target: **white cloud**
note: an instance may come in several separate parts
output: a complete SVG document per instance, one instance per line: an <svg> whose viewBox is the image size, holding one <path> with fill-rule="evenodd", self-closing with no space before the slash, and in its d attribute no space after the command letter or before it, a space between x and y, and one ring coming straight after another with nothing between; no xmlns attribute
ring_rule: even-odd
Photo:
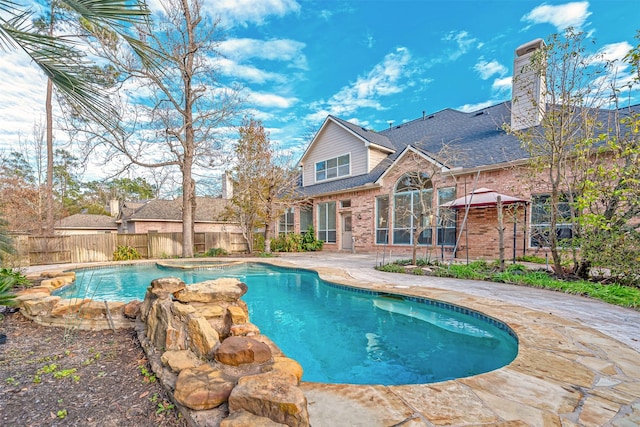
<svg viewBox="0 0 640 427"><path fill-rule="evenodd" d="M455 43L456 47L454 50L450 50L447 54L447 59L452 62L469 51L473 45L477 43L477 39L470 36L467 31L461 31L459 32L451 32L445 36L442 40L445 41L451 41Z"/></svg>
<svg viewBox="0 0 640 427"><path fill-rule="evenodd" d="M359 76L353 84L344 87L327 101L320 101L311 105L311 109L318 111L307 116L307 120L320 121L330 114L341 116L350 115L362 108L372 108L376 110L384 110L379 98L401 92L409 85L405 80L413 75L414 71L410 64L412 57L407 48L399 47L394 52L387 54L381 62L376 65L365 75Z"/></svg>
<svg viewBox="0 0 640 427"><path fill-rule="evenodd" d="M494 60L489 62L482 59L474 65L474 70L478 72L482 80L487 80L496 74L500 77L504 76L508 71L507 67Z"/></svg>
<svg viewBox="0 0 640 427"><path fill-rule="evenodd" d="M220 0L216 1L208 1L203 3L203 7L212 17L220 17L222 24L226 26L232 26L237 25L246 26L250 23L254 23L260 25L265 23L267 17L272 16L282 17L290 13L296 13L300 11L300 5L294 0L262 0L258 1L252 0Z"/></svg>
<svg viewBox="0 0 640 427"><path fill-rule="evenodd" d="M581 2L572 2L560 5L553 5L543 4L535 8L529 13L522 17L521 21L529 22L533 24L542 24L547 23L555 26L558 31L562 31L569 27L573 27L577 29L581 29L585 23L587 19L591 14L588 10L589 4L586 0Z"/></svg>
<svg viewBox="0 0 640 427"><path fill-rule="evenodd" d="M477 111L481 109L495 105L495 101L491 100L487 101L486 101L475 104L466 104L459 107L456 109L465 112L472 112Z"/></svg>
<svg viewBox="0 0 640 427"><path fill-rule="evenodd" d="M5 52L0 63L0 94L2 94L2 102L0 102L0 117L2 117L2 125L0 129L0 147L5 148L11 145L15 148L20 133L26 138L30 138L34 122L40 120L44 115L44 108L46 85L46 80L36 65L32 63L28 57L17 52Z"/></svg>
<svg viewBox="0 0 640 427"><path fill-rule="evenodd" d="M274 94L270 93L254 92L248 93L248 101L253 105L261 107L286 109L291 107L298 102L298 98L289 98Z"/></svg>
<svg viewBox="0 0 640 427"><path fill-rule="evenodd" d="M251 65L244 65L232 60L225 58L221 58L217 61L216 65L222 74L233 77L236 79L261 84L268 81L283 82L286 78L279 74L262 70Z"/></svg>
<svg viewBox="0 0 640 427"><path fill-rule="evenodd" d="M307 62L306 57L302 51L306 47L305 43L287 39L262 40L243 38L241 39L232 39L223 41L219 47L220 52L226 57L240 62L255 58L276 61L288 62L290 67L307 70Z"/></svg>
<svg viewBox="0 0 640 427"><path fill-rule="evenodd" d="M502 77L504 78L499 78L495 79L492 85L492 89L494 92L501 93L509 92L511 90L512 86L512 77Z"/></svg>
<svg viewBox="0 0 640 427"><path fill-rule="evenodd" d="M470 34L466 31L452 32L454 31L448 33L441 39L447 47L440 53L430 58L424 65L424 67L429 68L437 64L447 63L455 61L475 47L477 48L482 45L476 38L470 36Z"/></svg>
<svg viewBox="0 0 640 427"><path fill-rule="evenodd" d="M594 58L598 61L621 61L629 52L633 47L629 42L623 41L625 42L614 43L606 45L599 49Z"/></svg>

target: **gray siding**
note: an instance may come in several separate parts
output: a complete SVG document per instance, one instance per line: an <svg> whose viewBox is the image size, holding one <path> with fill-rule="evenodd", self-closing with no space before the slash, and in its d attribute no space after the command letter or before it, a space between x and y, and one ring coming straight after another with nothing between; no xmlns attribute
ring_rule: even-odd
<svg viewBox="0 0 640 427"><path fill-rule="evenodd" d="M376 149L369 149L369 159L368 172L369 172L375 168L378 164L388 156L388 154Z"/></svg>
<svg viewBox="0 0 640 427"><path fill-rule="evenodd" d="M322 133L317 136L315 142L306 156L303 167L303 186L307 186L315 184L315 166L316 162L325 160L348 154L350 154L350 160L351 176L362 175L368 173L367 166L367 149L364 145L364 142L343 128L332 122L328 122Z"/></svg>

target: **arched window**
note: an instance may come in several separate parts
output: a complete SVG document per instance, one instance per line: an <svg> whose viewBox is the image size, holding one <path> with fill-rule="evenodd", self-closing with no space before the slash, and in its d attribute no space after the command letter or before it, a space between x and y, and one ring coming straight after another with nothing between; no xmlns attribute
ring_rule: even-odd
<svg viewBox="0 0 640 427"><path fill-rule="evenodd" d="M432 181L427 174L419 172L411 172L402 176L396 183L394 190L393 229L393 244L413 244L414 233L418 233L418 244L429 246L432 242L432 230L431 226L433 217L432 207L433 189Z"/></svg>

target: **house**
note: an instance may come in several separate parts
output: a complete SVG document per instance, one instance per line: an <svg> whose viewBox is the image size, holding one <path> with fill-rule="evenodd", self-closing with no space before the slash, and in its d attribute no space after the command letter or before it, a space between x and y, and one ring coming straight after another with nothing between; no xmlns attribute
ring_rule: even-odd
<svg viewBox="0 0 640 427"><path fill-rule="evenodd" d="M544 237L548 230L548 216L545 207L551 189L543 175L531 173L528 151L522 148L520 140L504 130L505 123L513 129L524 129L540 124L544 112L537 106L544 105L542 77L524 74L514 82L513 100L471 112L464 112L448 109L429 114L423 112L420 118L377 132L333 116L327 117L299 161L301 173L300 191L310 202L308 206L289 209L279 220L278 233L301 232L313 225L319 239L325 241L324 250L337 251L411 253L415 247L425 256L448 258L497 258L501 240L507 257L545 251ZM540 38L518 48L515 53L514 70L521 70L535 51L545 45ZM571 237L571 225L559 221L556 232L563 237ZM502 221L504 232L498 233L498 215ZM524 91L535 96L536 100L523 96Z"/></svg>
<svg viewBox="0 0 640 427"><path fill-rule="evenodd" d="M107 215L81 214L75 214L67 217L63 218L56 222L54 229L56 234L61 235L97 234L112 233L118 233L118 225L114 217Z"/></svg>
<svg viewBox="0 0 640 427"><path fill-rule="evenodd" d="M182 199L168 200L154 199L143 203L123 202L117 218L118 233L155 233L182 232ZM225 213L229 200L224 198L196 197L196 209L194 217L194 232L240 232L237 223L226 220Z"/></svg>

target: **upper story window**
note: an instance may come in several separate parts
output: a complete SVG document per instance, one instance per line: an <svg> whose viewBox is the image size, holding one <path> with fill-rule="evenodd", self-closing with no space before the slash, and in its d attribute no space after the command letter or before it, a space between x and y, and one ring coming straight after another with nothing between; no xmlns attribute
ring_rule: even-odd
<svg viewBox="0 0 640 427"><path fill-rule="evenodd" d="M350 175L350 154L346 154L341 156L334 158L318 162L315 165L315 172L316 182L337 178Z"/></svg>

